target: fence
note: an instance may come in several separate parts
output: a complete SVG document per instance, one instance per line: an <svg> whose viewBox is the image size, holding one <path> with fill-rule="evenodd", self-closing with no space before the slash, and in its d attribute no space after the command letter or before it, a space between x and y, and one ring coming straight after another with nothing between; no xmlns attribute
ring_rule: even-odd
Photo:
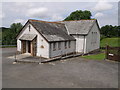
<svg viewBox="0 0 120 90"><path fill-rule="evenodd" d="M120 47L114 47L106 46L106 59L117 61L119 61L120 63Z"/></svg>

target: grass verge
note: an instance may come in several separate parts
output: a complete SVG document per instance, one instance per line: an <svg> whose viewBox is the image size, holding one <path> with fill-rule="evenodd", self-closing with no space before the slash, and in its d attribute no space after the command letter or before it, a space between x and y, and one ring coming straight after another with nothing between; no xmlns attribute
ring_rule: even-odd
<svg viewBox="0 0 120 90"><path fill-rule="evenodd" d="M80 56L87 59L100 60L104 60L105 58L105 54L103 53L99 53L101 54L91 55Z"/></svg>

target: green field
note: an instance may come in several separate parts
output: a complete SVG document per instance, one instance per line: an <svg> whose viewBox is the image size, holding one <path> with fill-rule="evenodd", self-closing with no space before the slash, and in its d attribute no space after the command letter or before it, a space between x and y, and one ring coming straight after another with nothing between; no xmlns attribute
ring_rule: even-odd
<svg viewBox="0 0 120 90"><path fill-rule="evenodd" d="M120 40L119 42L120 38L106 38L100 41L100 46L102 47L106 47L106 45L108 45L114 47L120 47ZM83 58L95 60L104 60L105 58L105 54L103 53L99 53L101 54L92 55L88 55L82 56Z"/></svg>
<svg viewBox="0 0 120 90"><path fill-rule="evenodd" d="M105 47L107 45L114 47L116 47L120 46L120 38L106 38L100 41L100 45L101 47Z"/></svg>
<svg viewBox="0 0 120 90"><path fill-rule="evenodd" d="M99 53L101 54L92 55L88 55L82 56L83 58L95 60L104 60L105 58L105 54L103 53Z"/></svg>

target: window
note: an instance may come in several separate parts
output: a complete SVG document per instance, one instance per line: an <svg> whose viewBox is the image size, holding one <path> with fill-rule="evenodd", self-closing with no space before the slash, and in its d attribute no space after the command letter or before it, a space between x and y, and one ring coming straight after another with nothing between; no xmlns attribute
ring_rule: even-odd
<svg viewBox="0 0 120 90"><path fill-rule="evenodd" d="M95 45L96 37L96 32L94 32L93 37L94 35L93 39L94 37L94 41L93 41Z"/></svg>
<svg viewBox="0 0 120 90"><path fill-rule="evenodd" d="M96 33L96 37L94 38L96 38L95 43L97 43L97 31Z"/></svg>
<svg viewBox="0 0 120 90"><path fill-rule="evenodd" d="M65 50L67 47L67 42L65 42Z"/></svg>
<svg viewBox="0 0 120 90"><path fill-rule="evenodd" d="M71 45L71 41L68 42L69 47L69 49Z"/></svg>
<svg viewBox="0 0 120 90"><path fill-rule="evenodd" d="M92 35L91 44L95 43L94 42L94 39L93 41L94 37L94 33L92 31Z"/></svg>
<svg viewBox="0 0 120 90"><path fill-rule="evenodd" d="M30 32L30 28L31 28L29 24L29 30Z"/></svg>
<svg viewBox="0 0 120 90"><path fill-rule="evenodd" d="M61 47L61 42L58 42L58 48L60 51Z"/></svg>
<svg viewBox="0 0 120 90"><path fill-rule="evenodd" d="M56 49L56 43L53 43L53 51L57 50Z"/></svg>

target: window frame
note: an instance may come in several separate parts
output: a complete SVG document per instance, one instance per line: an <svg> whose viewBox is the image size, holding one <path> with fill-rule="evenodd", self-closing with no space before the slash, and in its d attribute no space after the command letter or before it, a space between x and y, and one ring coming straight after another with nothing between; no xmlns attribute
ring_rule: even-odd
<svg viewBox="0 0 120 90"><path fill-rule="evenodd" d="M61 42L58 42L58 50L62 49L61 48Z"/></svg>
<svg viewBox="0 0 120 90"><path fill-rule="evenodd" d="M67 41L65 41L64 44L65 49L67 49Z"/></svg>
<svg viewBox="0 0 120 90"><path fill-rule="evenodd" d="M56 49L56 42L54 42L53 45L53 51L57 50Z"/></svg>
<svg viewBox="0 0 120 90"><path fill-rule="evenodd" d="M71 48L71 41L68 42L68 47Z"/></svg>

